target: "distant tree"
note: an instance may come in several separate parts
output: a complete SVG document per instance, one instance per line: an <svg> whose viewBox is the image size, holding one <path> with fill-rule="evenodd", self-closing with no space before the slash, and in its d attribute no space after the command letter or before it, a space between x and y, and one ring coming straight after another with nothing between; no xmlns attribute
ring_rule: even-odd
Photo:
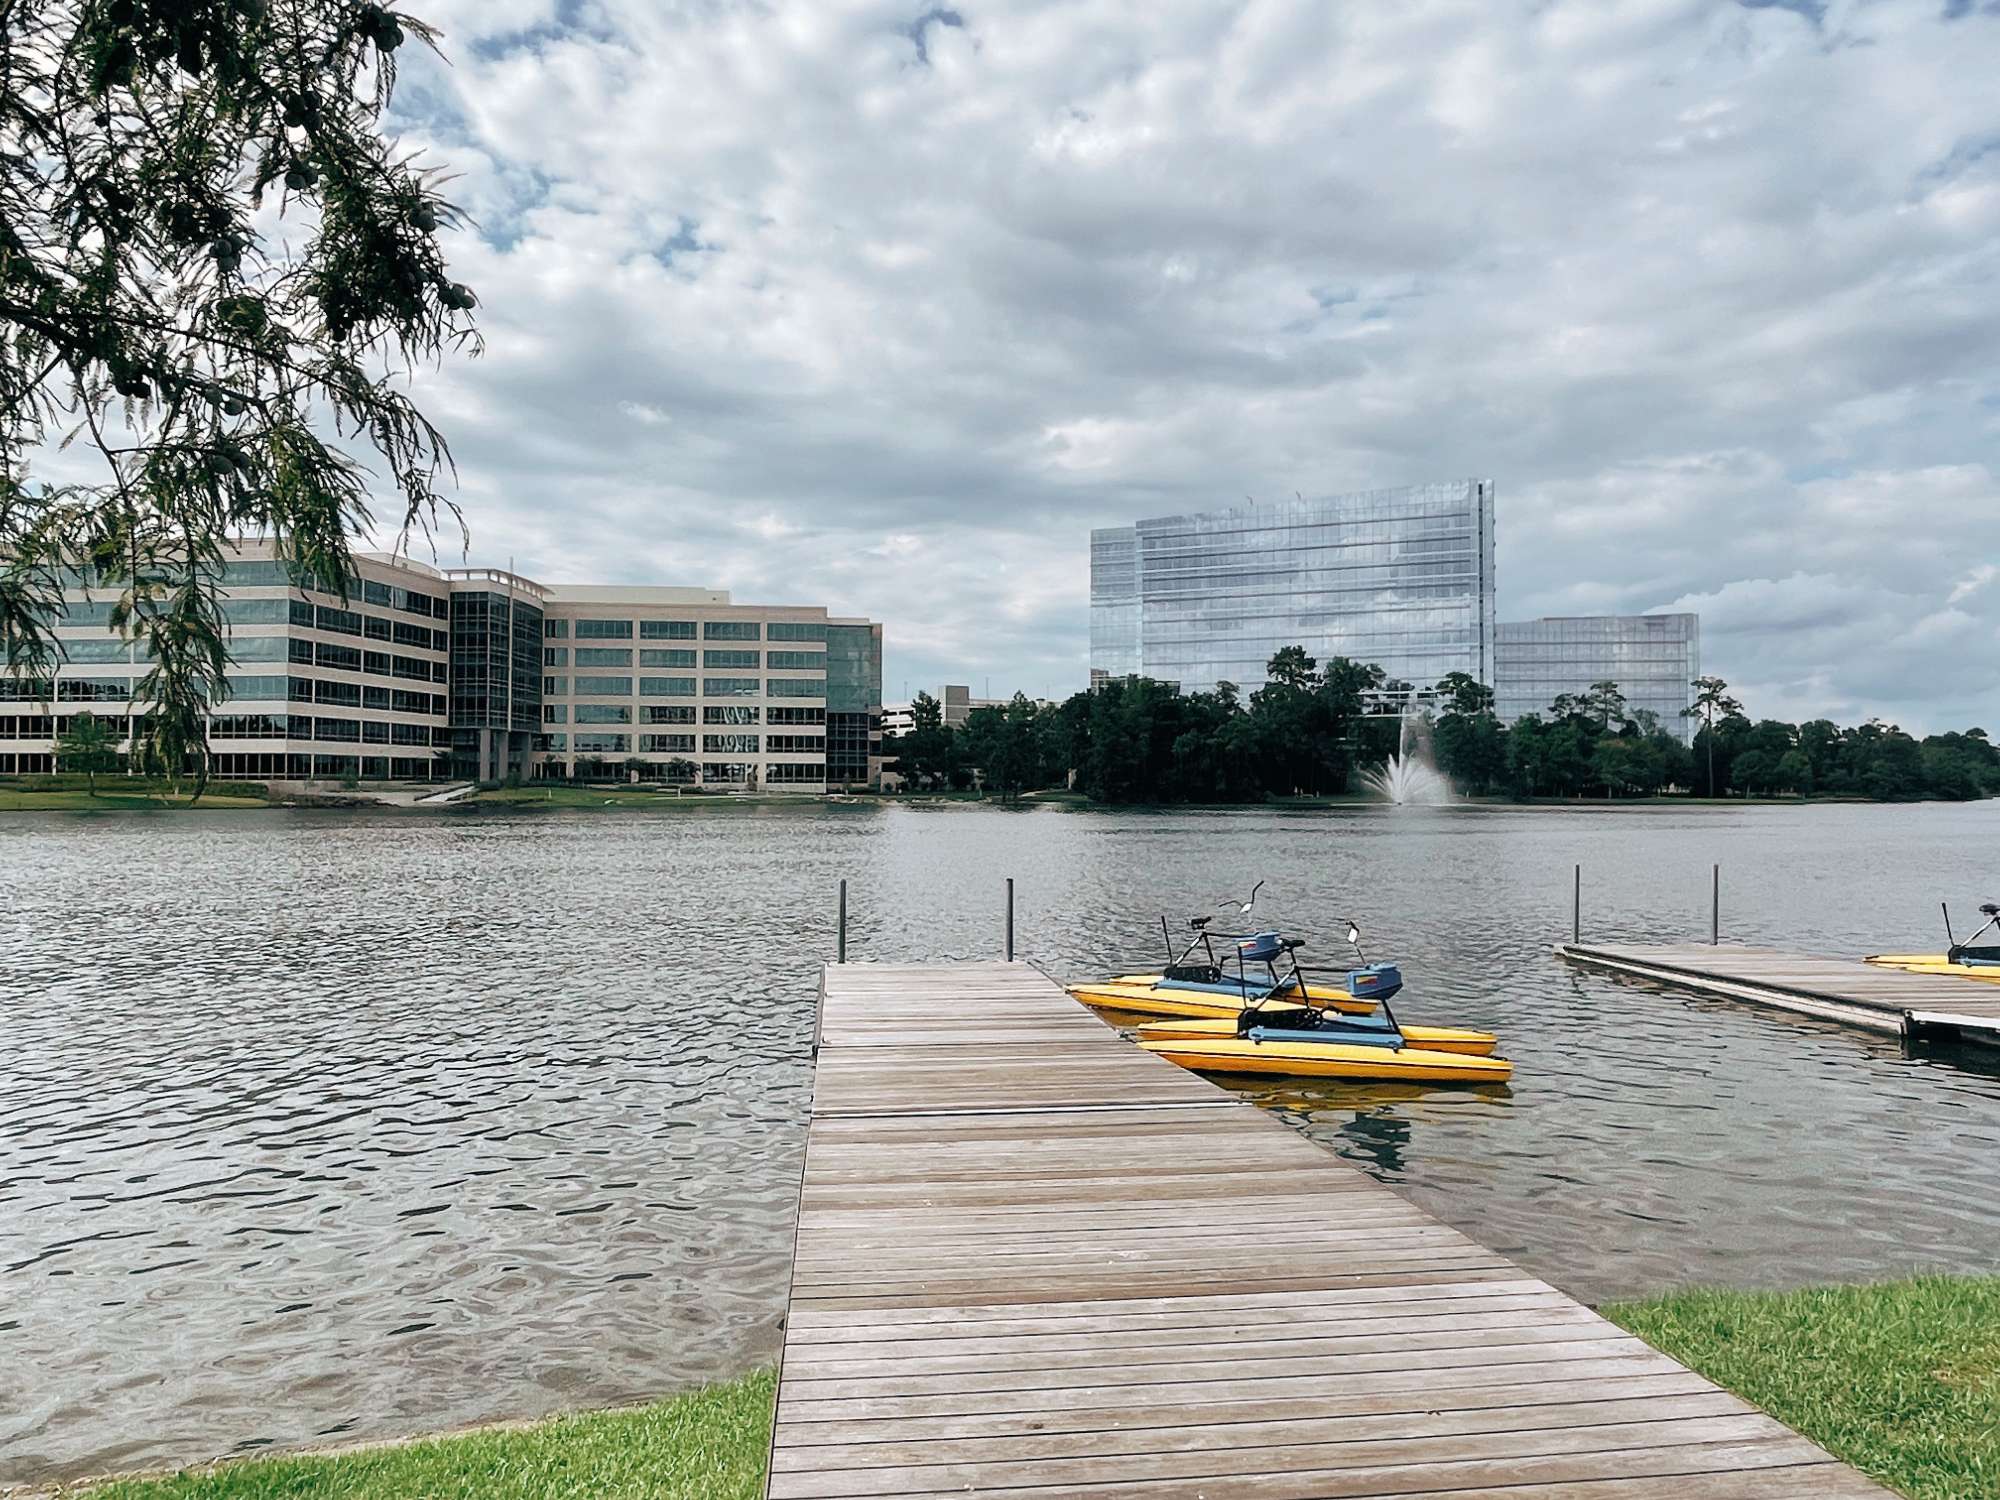
<svg viewBox="0 0 2000 1500"><path fill-rule="evenodd" d="M666 781L677 783L692 783L699 774L699 766L697 762L683 757L674 757L667 761L664 768Z"/></svg>
<svg viewBox="0 0 2000 1500"><path fill-rule="evenodd" d="M118 762L117 745L119 737L116 729L86 710L72 717L66 730L57 742L55 749L57 763L68 771L86 773L90 797L95 797L95 778L98 773L115 770Z"/></svg>
<svg viewBox="0 0 2000 1500"><path fill-rule="evenodd" d="M1005 802L1015 802L1023 792L1044 785L1036 705L1018 691L1006 705L976 709L970 714L963 738L963 759L981 770L986 787Z"/></svg>
<svg viewBox="0 0 2000 1500"><path fill-rule="evenodd" d="M472 292L448 278L437 235L458 219L431 176L380 132L404 41L433 42L425 23L364 0L0 0L0 487L0 671L43 679L63 655L55 628L67 579L78 573L112 597L111 628L149 648L143 754L176 778L190 761L205 778L208 711L223 695L228 635L222 608L224 545L241 533L274 535L303 582L344 594L353 571L350 538L367 525L371 497L389 499L404 527L431 527L449 458L443 438L406 395L409 368L475 342ZM31 486L29 465L48 445L72 443L102 460L96 477Z"/></svg>
<svg viewBox="0 0 2000 1500"><path fill-rule="evenodd" d="M1454 671L1441 678L1437 685L1437 693L1446 713L1469 717L1493 711L1495 703L1494 690L1463 671Z"/></svg>
<svg viewBox="0 0 2000 1500"><path fill-rule="evenodd" d="M1494 691L1462 671L1446 674L1437 684L1437 696L1444 709L1434 727L1433 746L1439 770L1460 789L1474 794L1488 792L1503 782L1507 775L1506 731L1494 713Z"/></svg>
<svg viewBox="0 0 2000 1500"><path fill-rule="evenodd" d="M888 767L913 786L920 788L952 784L962 771L955 730L944 723L942 705L928 692L919 692L912 703L912 728L893 740L895 758Z"/></svg>
<svg viewBox="0 0 2000 1500"><path fill-rule="evenodd" d="M1691 685L1696 691L1696 701L1682 712L1682 717L1702 718L1707 736L1707 796L1717 796L1714 760L1716 723L1720 718L1741 713L1742 704L1727 694L1728 682L1717 676L1701 676L1692 680Z"/></svg>
<svg viewBox="0 0 2000 1500"><path fill-rule="evenodd" d="M1593 683L1581 699L1584 712L1595 719L1600 729L1607 732L1624 721L1626 712L1626 699L1616 682L1606 680Z"/></svg>

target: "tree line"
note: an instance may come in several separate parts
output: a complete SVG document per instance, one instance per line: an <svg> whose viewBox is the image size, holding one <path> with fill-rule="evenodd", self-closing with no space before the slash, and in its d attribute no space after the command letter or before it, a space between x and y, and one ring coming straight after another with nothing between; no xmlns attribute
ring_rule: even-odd
<svg viewBox="0 0 2000 1500"><path fill-rule="evenodd" d="M894 770L914 789L983 788L1006 801L1033 790L1067 787L1104 803L1256 802L1276 797L1346 793L1358 768L1382 763L1399 748L1398 708L1411 690L1376 667L1337 656L1322 665L1297 646L1282 649L1269 661L1267 683L1246 696L1232 683L1189 694L1143 677L1110 681L1056 704L1037 704L1018 694L1007 705L973 710L963 727L947 726L936 699L921 693L913 704L913 729L890 742ZM1461 793L1518 797L1835 796L1877 800L1964 799L2000 794L2000 751L1980 728L1917 739L1879 720L1846 728L1821 718L1801 724L1749 719L1720 677L1696 678L1692 745L1646 710L1632 710L1618 684L1606 680L1506 724L1495 712L1493 691L1465 673L1451 673L1429 695L1432 749L1439 769Z"/></svg>

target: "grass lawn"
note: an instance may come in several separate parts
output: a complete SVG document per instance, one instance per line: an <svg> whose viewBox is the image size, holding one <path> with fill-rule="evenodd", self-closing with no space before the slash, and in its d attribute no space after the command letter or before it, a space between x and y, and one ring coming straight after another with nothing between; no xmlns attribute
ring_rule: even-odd
<svg viewBox="0 0 2000 1500"><path fill-rule="evenodd" d="M781 793L732 795L694 792L680 797L669 791L655 791L643 786L529 786L482 790L460 802L528 807L587 808L613 807L688 808L775 804L808 805L817 800L814 796Z"/></svg>
<svg viewBox="0 0 2000 1500"><path fill-rule="evenodd" d="M100 784L100 791L94 798L86 791L65 789L46 791L31 791L0 787L0 811L89 811L162 810L189 805L189 796L184 793L177 797L170 793L120 789L115 783L108 780ZM204 794L194 806L198 810L214 808L265 808L271 805L265 798L211 794Z"/></svg>
<svg viewBox="0 0 2000 1500"><path fill-rule="evenodd" d="M127 1479L67 1492L94 1500L421 1500L720 1500L757 1500L764 1481L775 1375L767 1369L731 1383L704 1388L643 1408L567 1416L517 1429L494 1429L328 1455L242 1460L159 1478Z"/></svg>
<svg viewBox="0 0 2000 1500"><path fill-rule="evenodd" d="M2000 1278L1927 1277L1872 1286L1819 1288L1771 1294L1699 1290L1600 1308L1604 1315L1808 1436L1842 1459L1915 1500L1991 1500L2000 1494Z"/></svg>

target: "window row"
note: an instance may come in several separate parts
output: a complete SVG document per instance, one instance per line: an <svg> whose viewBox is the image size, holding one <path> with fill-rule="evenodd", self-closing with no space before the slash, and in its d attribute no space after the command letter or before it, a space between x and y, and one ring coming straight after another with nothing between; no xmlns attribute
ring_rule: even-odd
<svg viewBox="0 0 2000 1500"><path fill-rule="evenodd" d="M610 618L549 619L544 635L558 639L603 640L677 640L692 640L698 638L713 641L758 641L765 638L765 626L756 620L708 620L698 625L692 621ZM770 640L817 641L826 639L824 625L772 623L768 631Z"/></svg>

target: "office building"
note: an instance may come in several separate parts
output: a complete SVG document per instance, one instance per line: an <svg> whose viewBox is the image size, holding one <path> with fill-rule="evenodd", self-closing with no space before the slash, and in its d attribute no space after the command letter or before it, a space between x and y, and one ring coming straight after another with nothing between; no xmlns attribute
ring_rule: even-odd
<svg viewBox="0 0 2000 1500"><path fill-rule="evenodd" d="M1453 670L1491 681L1495 630L1493 484L1473 479L1158 518L1091 533L1091 681L1142 675L1194 692L1229 680L1247 691L1263 683L1269 657L1294 644L1322 661L1338 655L1381 666L1389 678L1424 691Z"/></svg>
<svg viewBox="0 0 2000 1500"><path fill-rule="evenodd" d="M1625 696L1628 712L1650 711L1665 730L1691 741L1695 724L1681 714L1693 702L1692 680L1700 674L1699 617L1691 612L1626 616L1557 617L1499 624L1494 686L1498 716L1509 723L1528 713L1545 714L1558 695L1585 693L1595 682L1613 681Z"/></svg>
<svg viewBox="0 0 2000 1500"><path fill-rule="evenodd" d="M212 774L227 779L495 780L519 777L615 776L710 787L813 791L879 782L881 626L814 607L736 605L725 591L617 586L551 587L509 571L479 568L441 570L390 556L360 554L347 598L298 587L268 541L234 547L223 574L232 668L211 725ZM51 684L0 677L0 773L47 772L70 715L85 710L129 724L140 711L134 687L149 668L142 649L108 631L115 588L88 590L76 579L58 632L67 655Z"/></svg>

